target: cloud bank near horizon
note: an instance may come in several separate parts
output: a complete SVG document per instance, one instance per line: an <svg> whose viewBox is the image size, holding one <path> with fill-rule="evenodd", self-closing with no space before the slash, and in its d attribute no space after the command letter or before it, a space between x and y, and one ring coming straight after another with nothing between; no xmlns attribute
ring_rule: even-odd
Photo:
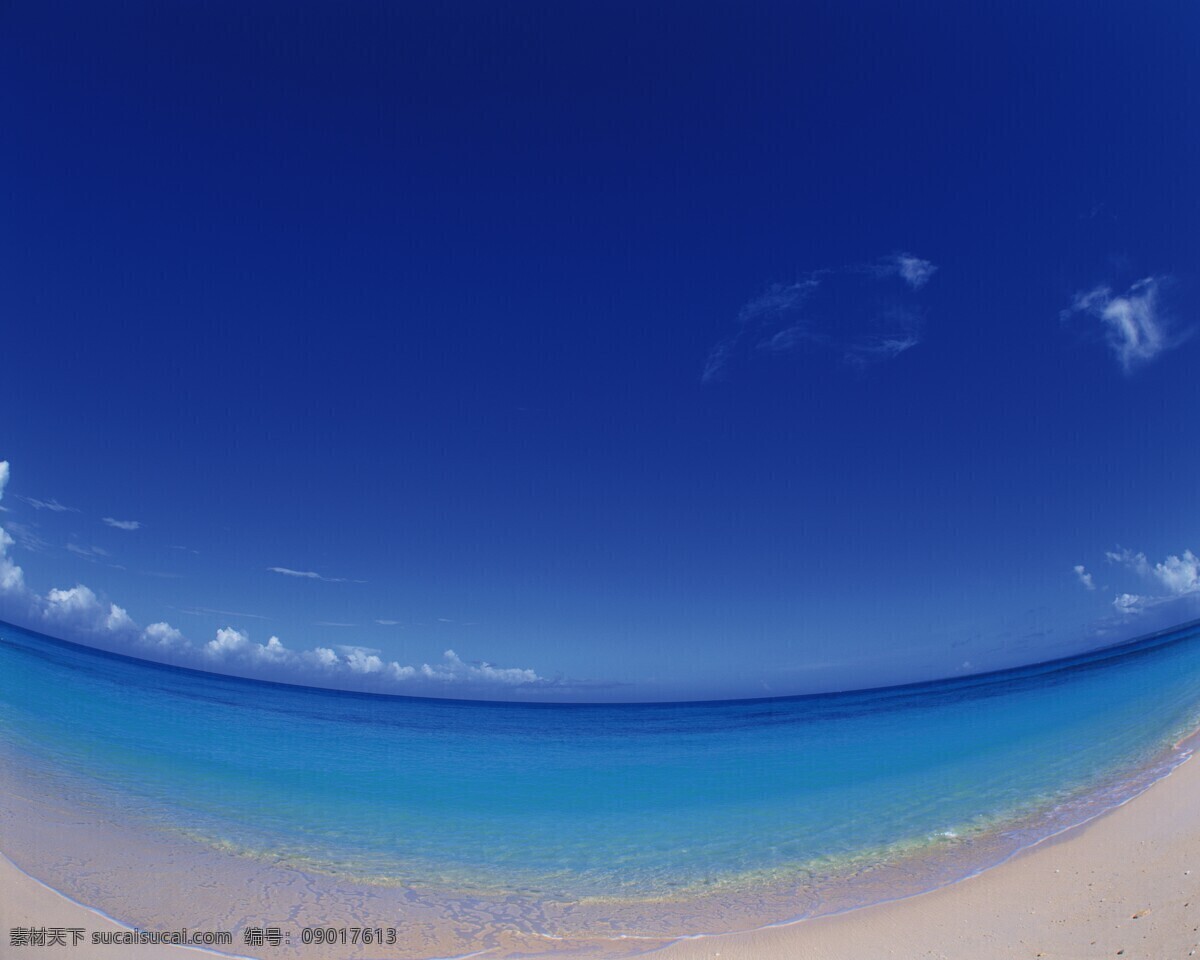
<svg viewBox="0 0 1200 960"><path fill-rule="evenodd" d="M1169 555L1162 561L1151 565L1144 553L1121 549L1105 553L1107 561L1133 572L1140 580L1153 588L1153 592L1121 592L1112 601L1115 611L1126 616L1135 615L1182 600L1200 601L1200 557L1187 548L1179 555Z"/></svg>
<svg viewBox="0 0 1200 960"><path fill-rule="evenodd" d="M209 641L195 641L165 620L142 627L123 608L80 583L68 588L52 587L44 596L31 589L9 552L15 541L0 525L0 614L22 626L108 650L179 666L260 679L346 689L420 696L480 695L490 693L518 694L583 688L605 685L559 678L548 679L530 668L496 666L486 661L465 660L452 649L445 650L441 660L416 666L383 659L377 649L356 646L322 647L300 650L286 646L278 636L270 635L265 643L253 641L248 633L225 625ZM8 461L0 461L0 501L12 473ZM317 580L339 579L288 570L287 574Z"/></svg>
<svg viewBox="0 0 1200 960"><path fill-rule="evenodd" d="M1179 554L1170 554L1161 561L1152 564L1144 552L1121 548L1105 551L1104 559L1110 568L1124 577L1124 582L1112 590L1109 613L1094 621L1089 628L1096 638L1128 638L1131 627L1142 633L1171 627L1200 616L1200 557L1190 549L1185 549ZM1088 592L1108 591L1110 587L1099 588L1092 574L1081 563L1072 568L1079 583Z"/></svg>

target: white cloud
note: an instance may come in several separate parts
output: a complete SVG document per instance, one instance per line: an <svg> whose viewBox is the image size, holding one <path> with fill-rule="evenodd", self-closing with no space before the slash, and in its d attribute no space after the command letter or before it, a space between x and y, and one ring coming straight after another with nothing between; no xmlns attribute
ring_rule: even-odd
<svg viewBox="0 0 1200 960"><path fill-rule="evenodd" d="M905 282L914 290L919 289L926 284L938 268L930 261L905 253L899 253L892 256L890 260L896 271Z"/></svg>
<svg viewBox="0 0 1200 960"><path fill-rule="evenodd" d="M364 583L367 581L357 580L352 580L342 577L327 577L313 571L301 571L277 566L267 567L267 571L291 577L308 579L326 582L345 582Z"/></svg>
<svg viewBox="0 0 1200 960"><path fill-rule="evenodd" d="M143 632L142 638L145 643L165 649L189 647L188 643L182 632L165 622L159 622L148 625Z"/></svg>
<svg viewBox="0 0 1200 960"><path fill-rule="evenodd" d="M345 656L345 661L350 670L363 674L378 673L384 669L384 663L379 656L364 649L353 649Z"/></svg>
<svg viewBox="0 0 1200 960"><path fill-rule="evenodd" d="M138 635L138 627L123 608L102 600L87 586L78 584L70 589L53 588L46 596L42 610L43 619L60 627L90 635L114 635L121 638L130 638Z"/></svg>
<svg viewBox="0 0 1200 960"><path fill-rule="evenodd" d="M111 604L109 613L105 620L105 627L109 632L128 631L137 631L137 626L128 615L126 611L115 604Z"/></svg>
<svg viewBox="0 0 1200 960"><path fill-rule="evenodd" d="M283 645L277 636L271 636L266 644L252 643L247 633L228 627L217 629L215 638L205 645L205 655L211 658L230 659L240 659L255 663L281 664L290 662L295 658L295 654Z"/></svg>
<svg viewBox="0 0 1200 960"><path fill-rule="evenodd" d="M337 662L336 656L322 648L303 654L298 653L285 646L278 636L272 635L265 644L252 642L248 633L229 627L217 629L215 638L204 645L203 654L210 660L220 660L228 668L236 669L238 664L258 675L258 667L284 667L283 678L287 678L306 665L331 665ZM279 679L276 675L268 674L268 678ZM326 652L332 659L323 658Z"/></svg>
<svg viewBox="0 0 1200 960"><path fill-rule="evenodd" d="M109 517L103 517L102 522L112 527L123 530L132 531L139 529L141 526L141 522L134 520L119 520Z"/></svg>
<svg viewBox="0 0 1200 960"><path fill-rule="evenodd" d="M318 647L306 653L306 657L322 667L329 668L337 665L340 661L336 653L331 649L323 647Z"/></svg>
<svg viewBox="0 0 1200 960"><path fill-rule="evenodd" d="M281 662L289 658L293 654L282 643L277 636L271 636L266 645L255 645L254 655L257 659L272 662Z"/></svg>
<svg viewBox="0 0 1200 960"><path fill-rule="evenodd" d="M400 621L389 619L377 619L373 621L375 624L387 626L392 626L399 625Z"/></svg>
<svg viewBox="0 0 1200 960"><path fill-rule="evenodd" d="M1171 555L1163 562L1155 565L1153 573L1171 595L1179 596L1200 591L1200 559L1189 550L1185 550L1182 557Z"/></svg>
<svg viewBox="0 0 1200 960"><path fill-rule="evenodd" d="M448 649L440 663L418 667L385 660L377 649L355 646L341 647L342 656L326 646L295 652L272 634L265 644L253 642L247 632L223 625L207 643L193 644L181 630L162 620L141 629L124 608L101 597L86 585L52 589L43 597L27 590L21 569L12 563L7 550L15 543L4 528L0 526L0 594L10 595L20 594L22 609L39 624L55 628L53 632L68 639L99 641L98 645L152 656L172 663L215 669L218 663L223 672L283 681L321 680L325 684L353 689L390 690L399 693L454 695L461 686L481 690L533 686L549 689L579 685L572 681L547 681L531 669L499 667L485 661L466 661ZM0 498L11 475L8 461L0 461ZM227 616L256 616L198 607L194 612ZM73 552L86 556L103 555L101 550L77 547ZM298 571L285 571L309 579L333 579ZM397 621L380 620L380 624L397 625Z"/></svg>
<svg viewBox="0 0 1200 960"><path fill-rule="evenodd" d="M444 652L442 663L435 665L423 664L420 671L426 678L442 681L482 680L488 682L508 685L532 683L536 683L542 680L532 669L516 668L499 668L485 661L473 662L464 661L454 650L449 649Z"/></svg>
<svg viewBox="0 0 1200 960"><path fill-rule="evenodd" d="M1105 555L1109 562L1122 564L1140 575L1145 575L1149 573L1149 564L1143 552L1135 553L1127 549L1121 549L1117 551L1108 551Z"/></svg>
<svg viewBox="0 0 1200 960"><path fill-rule="evenodd" d="M205 653L212 657L221 657L240 652L247 648L249 641L247 634L232 628L221 628L217 630L215 639L208 642L205 646Z"/></svg>
<svg viewBox="0 0 1200 960"><path fill-rule="evenodd" d="M25 591L23 571L8 557L8 550L15 542L4 528L0 526L0 594L7 595L24 595ZM2 500L4 492L10 477L10 463L4 459L0 464L0 500Z"/></svg>
<svg viewBox="0 0 1200 960"><path fill-rule="evenodd" d="M305 679L315 672L326 679L340 675L342 685L380 689L396 683L398 693L420 693L442 692L462 686L492 688L508 688L549 683L531 669L498 667L485 661L465 661L452 650L447 650L441 662L416 667L385 660L377 649L351 645L338 646L336 650L324 647L298 652L289 649L274 635L264 644L253 643L247 633L231 628L221 628L202 651L209 663L220 660L226 670L236 670L239 664L254 675L261 675L262 668L269 668L268 679ZM169 625L159 624L143 632L143 638L187 652L188 642Z"/></svg>
<svg viewBox="0 0 1200 960"><path fill-rule="evenodd" d="M24 577L22 568L14 563L8 555L8 549L15 544L5 529L0 526L0 594L23 594L25 590Z"/></svg>
<svg viewBox="0 0 1200 960"><path fill-rule="evenodd" d="M322 580L326 579L316 572L308 571L300 571L279 567L268 567L268 571L292 577Z"/></svg>
<svg viewBox="0 0 1200 960"><path fill-rule="evenodd" d="M1084 314L1100 320L1107 341L1124 372L1128 373L1153 359L1165 350L1178 344L1179 340L1170 338L1167 322L1159 308L1159 286L1162 278L1148 277L1133 284L1124 294L1116 295L1108 285L1100 285L1087 292L1076 294L1071 306L1062 312L1062 318L1067 319L1076 314Z"/></svg>
<svg viewBox="0 0 1200 960"><path fill-rule="evenodd" d="M1123 593L1114 598L1113 605L1119 612L1129 614L1142 612L1147 602L1147 598L1142 596L1128 593Z"/></svg>
<svg viewBox="0 0 1200 960"><path fill-rule="evenodd" d="M1089 591L1095 591L1095 586L1092 574L1086 571L1085 566L1081 564L1074 567L1074 572L1082 585Z"/></svg>
<svg viewBox="0 0 1200 960"><path fill-rule="evenodd" d="M73 588L67 589L55 588L51 589L47 596L47 615L52 617L63 615L77 615L94 611L98 614L100 607L100 602L94 593L87 586L77 585Z"/></svg>
<svg viewBox="0 0 1200 960"><path fill-rule="evenodd" d="M1200 559L1189 549L1185 549L1181 556L1170 555L1163 561L1151 567L1144 553L1123 549L1119 551L1110 551L1105 554L1110 562L1119 563L1143 577L1157 580L1166 590L1167 596L1180 596L1200 592Z"/></svg>
<svg viewBox="0 0 1200 960"><path fill-rule="evenodd" d="M1136 574L1142 580L1158 586L1158 592L1150 593L1121 592L1113 601L1114 607L1123 614L1135 614L1185 598L1200 598L1200 558L1188 548L1179 555L1170 555L1163 561L1151 566L1144 553L1121 549L1106 553L1107 560L1122 565Z"/></svg>
<svg viewBox="0 0 1200 960"><path fill-rule="evenodd" d="M380 652L379 648L374 648L351 644L343 644L341 645L335 645L335 649L345 657L355 653L372 654L376 654Z"/></svg>

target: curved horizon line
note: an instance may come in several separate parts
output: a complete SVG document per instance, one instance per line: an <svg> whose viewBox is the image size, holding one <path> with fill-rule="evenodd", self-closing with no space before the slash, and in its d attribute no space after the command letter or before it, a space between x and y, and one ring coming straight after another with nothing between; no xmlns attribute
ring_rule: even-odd
<svg viewBox="0 0 1200 960"><path fill-rule="evenodd" d="M614 701L479 699L464 697L447 697L328 687L205 670L136 656L62 638L0 619L0 628L7 627L51 643L81 651L87 654L140 664L170 672L217 678L254 686L283 687L332 695L394 700L412 700L428 703L544 709L549 708L608 708L718 706L848 697L862 694L912 690L939 686L956 687L976 686L1004 676L1012 677L1026 671L1051 672L1131 654L1189 639L1200 626L1199 618L1079 653L964 675L947 675L903 683L761 697L744 697L674 700Z"/></svg>

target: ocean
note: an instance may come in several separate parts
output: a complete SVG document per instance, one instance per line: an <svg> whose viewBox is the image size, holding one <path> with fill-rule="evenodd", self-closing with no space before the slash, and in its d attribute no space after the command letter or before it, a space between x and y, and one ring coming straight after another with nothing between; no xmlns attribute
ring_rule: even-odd
<svg viewBox="0 0 1200 960"><path fill-rule="evenodd" d="M179 891L121 891L105 858L136 874L130 837L147 872L162 859L188 859L195 876L302 875L325 892L305 895L310 918L359 891L341 915L421 926L393 955L419 957L490 950L496 956L564 951L617 956L687 936L789 922L919 892L969 875L1132 797L1183 759L1200 715L1200 623L1089 654L995 673L896 687L776 699L669 704L535 705L418 699L303 688L204 674L96 651L0 624L0 725L5 791L3 850L26 872L129 923L169 922L188 907ZM52 807L56 823L89 823L87 855L66 852L69 831L36 822ZM281 881L279 898L259 898L255 909L297 919L300 897ZM127 838L104 847L103 833Z"/></svg>

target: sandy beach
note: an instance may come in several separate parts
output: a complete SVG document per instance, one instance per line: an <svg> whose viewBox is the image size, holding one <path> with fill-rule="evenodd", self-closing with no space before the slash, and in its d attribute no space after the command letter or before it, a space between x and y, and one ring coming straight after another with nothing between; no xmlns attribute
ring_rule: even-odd
<svg viewBox="0 0 1200 960"><path fill-rule="evenodd" d="M652 954L662 960L797 958L808 960L858 960L862 958L935 958L983 960L1120 957L1159 960L1200 956L1200 763L1190 760L1133 800L1095 820L1042 843L977 876L936 891L904 900L767 930L679 942ZM120 930L122 925L68 899L21 872L7 858L0 858L0 924L4 939L4 956L69 957L79 960L134 955L145 960L169 960L213 954L204 949L143 945L136 948L90 944L91 932ZM84 928L89 940L77 946L23 947L10 945L12 927ZM237 956L240 942L219 952Z"/></svg>

